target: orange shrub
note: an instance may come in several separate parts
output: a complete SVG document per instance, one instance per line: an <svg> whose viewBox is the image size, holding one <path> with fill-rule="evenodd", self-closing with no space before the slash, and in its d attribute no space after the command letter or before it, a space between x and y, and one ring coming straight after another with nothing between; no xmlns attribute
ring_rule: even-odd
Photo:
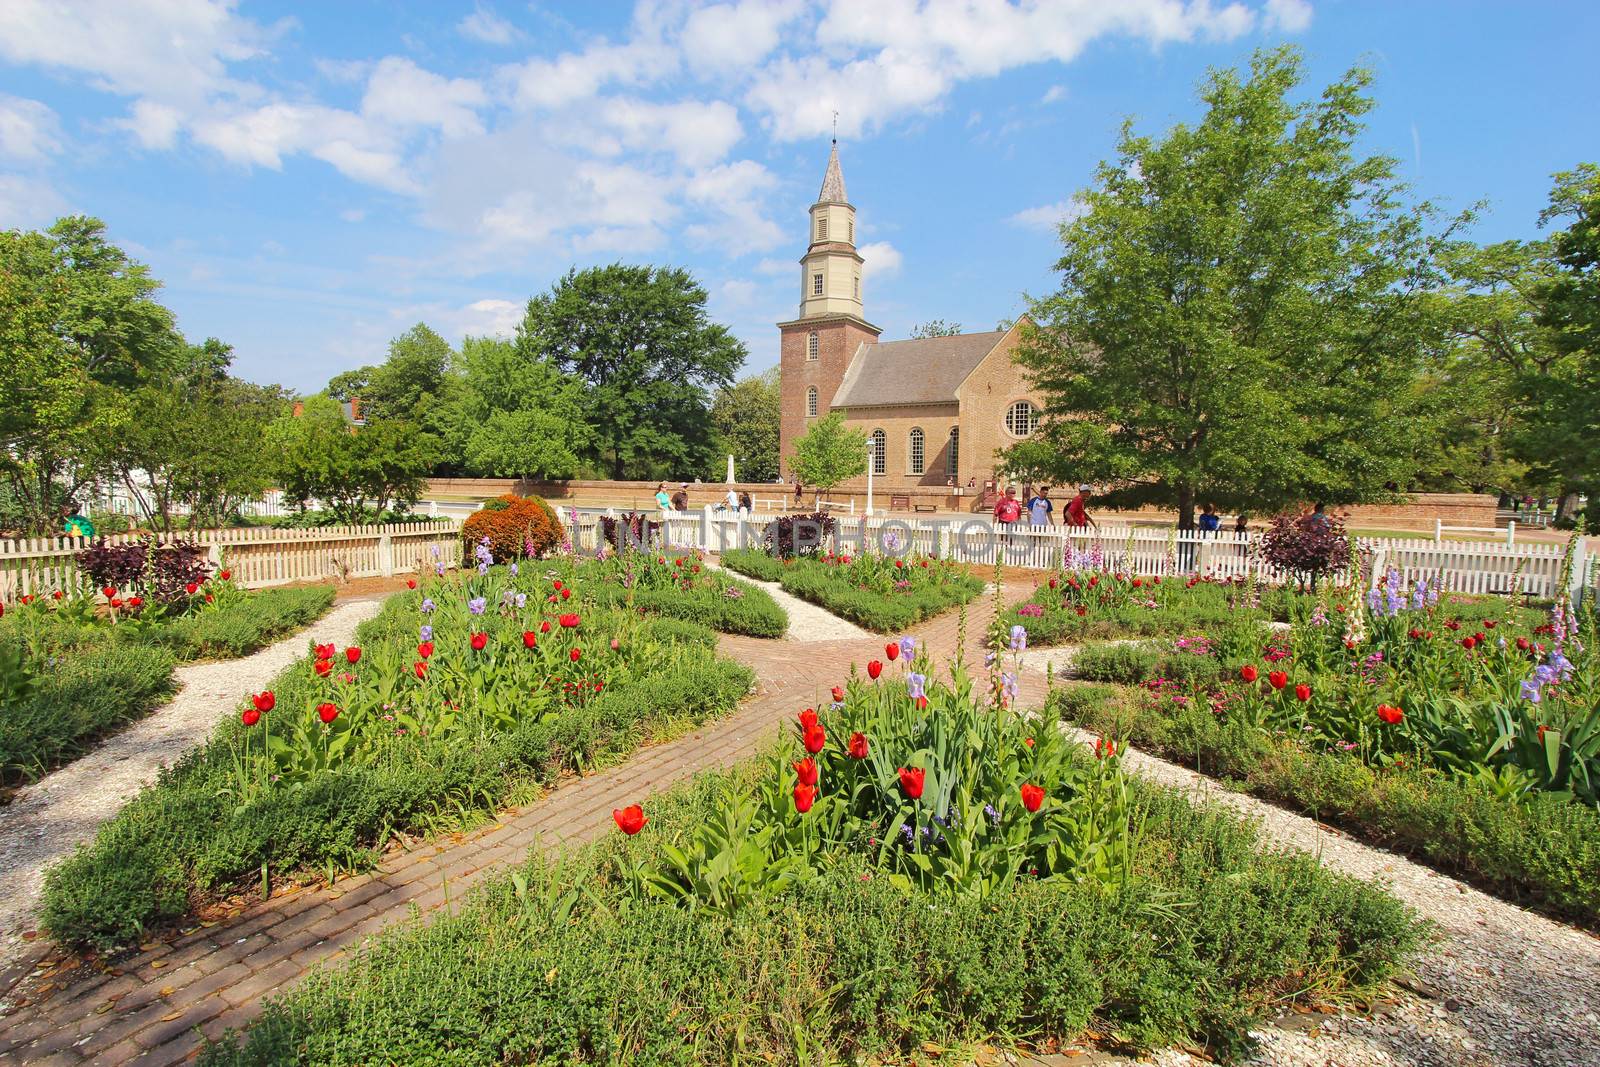
<svg viewBox="0 0 1600 1067"><path fill-rule="evenodd" d="M546 501L536 497L523 497L507 494L486 502L484 508L468 517L463 527L467 561L471 560L472 551L483 537L488 536L493 559L498 563L529 556L543 556L562 542L565 532Z"/></svg>

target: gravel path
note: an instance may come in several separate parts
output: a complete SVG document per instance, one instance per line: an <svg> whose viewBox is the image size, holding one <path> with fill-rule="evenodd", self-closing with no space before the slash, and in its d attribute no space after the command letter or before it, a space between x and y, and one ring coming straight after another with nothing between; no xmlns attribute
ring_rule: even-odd
<svg viewBox="0 0 1600 1067"><path fill-rule="evenodd" d="M1397 855L1358 842L1303 817L1226 789L1209 778L1137 751L1127 753L1125 766L1139 776L1227 806L1257 822L1268 843L1313 853L1329 868L1380 884L1436 926L1438 938L1412 961L1413 987L1423 995L1403 995L1385 1012L1369 1017L1334 1015L1320 1018L1314 1032L1299 1027L1262 1029L1259 1063L1303 1067L1488 1067L1495 1064L1541 1067L1600 1064L1600 940L1584 932L1521 909ZM1204 1062L1170 1050L1153 1058L1154 1063L1172 1065ZM1090 732L1064 726L1086 744L1096 739Z"/></svg>
<svg viewBox="0 0 1600 1067"><path fill-rule="evenodd" d="M264 688L280 671L305 653L310 636L344 645L352 640L357 624L377 614L382 600L345 600L313 625L243 659L193 664L177 668L178 691L171 701L109 739L91 752L20 791L11 805L0 809L0 971L16 961L26 943L20 935L32 929L45 870L87 840L164 767L209 738L213 724L251 693Z"/></svg>
<svg viewBox="0 0 1600 1067"><path fill-rule="evenodd" d="M707 560L706 565L716 569L720 569L768 592L788 614L789 624L783 640L798 641L824 641L866 639L875 640L878 636L830 613L822 608L800 599L784 591L779 583L761 581L720 567L717 563Z"/></svg>

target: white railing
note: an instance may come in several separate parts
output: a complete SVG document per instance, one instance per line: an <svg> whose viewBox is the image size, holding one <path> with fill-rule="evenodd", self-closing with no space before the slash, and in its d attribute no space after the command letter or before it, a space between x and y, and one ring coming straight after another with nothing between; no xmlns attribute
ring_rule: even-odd
<svg viewBox="0 0 1600 1067"><path fill-rule="evenodd" d="M441 561L448 569L459 566L462 549L459 525L448 520L410 523L297 529L260 527L204 530L156 536L158 541L192 541L205 547L214 565L227 567L238 585L254 588L306 581L388 576L419 572ZM80 584L75 555L92 542L82 538L60 536L0 541L0 602L9 603L23 595L45 595L56 590L70 591ZM138 542L143 535L123 534L97 539L113 545Z"/></svg>
<svg viewBox="0 0 1600 1067"><path fill-rule="evenodd" d="M1293 577L1266 564L1256 549L1261 535L1252 533L1181 531L1158 527L1080 528L1018 526L1007 532L984 517L955 520L834 517L834 533L825 548L840 553L916 551L976 564L994 565L997 554L1005 566L1051 571L1077 559L1098 558L1108 568L1143 575L1250 578L1279 585ZM1521 594L1548 599L1560 593L1565 544L1505 544L1372 537L1358 540L1374 580L1393 567L1408 584L1419 579L1442 582L1444 590L1473 594ZM665 543L715 552L740 547L758 547L770 519L708 510L664 515ZM1600 560L1591 554L1580 558L1566 590L1580 598L1600 584ZM598 514L582 512L572 524L572 509L563 509L562 520L574 526L572 539L581 552L598 546ZM1332 576L1337 583L1349 582L1348 570ZM663 519L662 513L649 512L650 520Z"/></svg>

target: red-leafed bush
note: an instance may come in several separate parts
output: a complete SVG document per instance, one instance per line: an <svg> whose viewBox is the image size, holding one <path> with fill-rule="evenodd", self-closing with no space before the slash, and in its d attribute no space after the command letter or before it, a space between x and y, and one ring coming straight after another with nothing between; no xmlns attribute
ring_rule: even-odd
<svg viewBox="0 0 1600 1067"><path fill-rule="evenodd" d="M468 558L483 537L488 537L490 550L496 563L527 557L544 556L562 542L565 531L546 501L536 497L523 497L507 494L487 502L484 508L469 517L462 528Z"/></svg>
<svg viewBox="0 0 1600 1067"><path fill-rule="evenodd" d="M1273 518L1260 543L1261 556L1271 565L1290 574L1303 585L1315 586L1317 579L1350 563L1349 538L1343 523L1337 518L1317 515L1302 517L1282 514Z"/></svg>

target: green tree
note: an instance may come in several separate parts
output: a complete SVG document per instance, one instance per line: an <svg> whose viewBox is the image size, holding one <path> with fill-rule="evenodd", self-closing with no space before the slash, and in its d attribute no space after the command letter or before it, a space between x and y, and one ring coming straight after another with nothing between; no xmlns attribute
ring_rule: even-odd
<svg viewBox="0 0 1600 1067"><path fill-rule="evenodd" d="M426 421L428 404L440 394L446 374L456 354L448 342L424 323L419 323L390 342L388 357L381 365L349 372L349 382L340 382L342 387L356 388L361 374L367 374L369 380L361 397L363 416L374 419L405 419L420 424ZM335 382L330 382L331 393Z"/></svg>
<svg viewBox="0 0 1600 1067"><path fill-rule="evenodd" d="M545 360L584 383L583 417L594 433L581 452L585 461L615 479L660 477L675 471L704 470L713 454L707 392L730 384L747 353L724 326L709 322L705 308L707 294L684 269L615 264L568 273L547 293L531 298L516 338L517 351L527 360Z"/></svg>
<svg viewBox="0 0 1600 1067"><path fill-rule="evenodd" d="M584 420L583 385L542 359L528 359L510 342L496 338L465 338L451 374L446 377L437 410L429 416L443 441L445 462L455 470L468 475L539 478L569 478L579 474L580 454L592 436Z"/></svg>
<svg viewBox="0 0 1600 1067"><path fill-rule="evenodd" d="M814 421L808 430L795 441L791 470L802 483L817 489L817 496L847 480L865 474L867 440L864 432L845 426L843 412L835 411Z"/></svg>
<svg viewBox="0 0 1600 1067"><path fill-rule="evenodd" d="M933 319L915 326L910 333L910 338L917 339L960 335L963 331L961 324L949 322L941 319Z"/></svg>
<svg viewBox="0 0 1600 1067"><path fill-rule="evenodd" d="M1541 224L1566 219L1568 227L1549 238L1558 269L1544 290L1539 323L1554 332L1554 346L1566 358L1546 375L1524 377L1521 394L1527 410L1526 429L1519 446L1535 470L1561 488L1565 513L1578 493L1589 496L1589 521L1600 526L1600 404L1595 399L1600 396L1600 164L1586 163L1573 170L1556 174L1549 206L1541 215Z"/></svg>
<svg viewBox="0 0 1600 1067"><path fill-rule="evenodd" d="M1428 342L1429 319L1418 297L1437 283L1428 206L1404 207L1391 159L1354 154L1371 101L1368 71L1352 70L1309 103L1290 99L1302 82L1300 54L1288 48L1256 54L1248 78L1233 70L1213 71L1201 89L1206 115L1194 126L1180 124L1158 141L1124 126L1117 158L1099 165L1094 186L1080 195L1087 213L1062 227L1062 288L1032 308L1019 358L1047 400L1040 431L1005 457L1009 468L1046 470L1059 480L1108 482L1113 502L1174 505L1186 528L1200 499L1258 510L1312 498L1355 502L1385 497L1387 483L1408 480L1415 378Z"/></svg>
<svg viewBox="0 0 1600 1067"><path fill-rule="evenodd" d="M36 533L55 532L62 503L111 470L113 446L138 415L131 399L138 385L166 374L183 346L169 311L154 299L160 285L144 267L106 239L103 222L78 216L60 219L46 232L0 231L0 397L0 471L26 530Z"/></svg>
<svg viewBox="0 0 1600 1067"><path fill-rule="evenodd" d="M285 495L303 510L314 500L343 523L362 523L385 511L408 509L420 496L427 475L436 459L436 440L408 422L389 419L373 420L356 432L344 419L337 402L325 395L307 398L299 415L285 409L270 426L266 436L269 454L276 456L278 478Z"/></svg>
<svg viewBox="0 0 1600 1067"><path fill-rule="evenodd" d="M779 370L774 368L759 375L748 377L717 391L711 406L711 422L716 434L716 458L704 474L708 480L721 480L725 475L722 458L730 454L734 457L736 477L742 482L770 482L778 475L779 465L781 384Z"/></svg>

